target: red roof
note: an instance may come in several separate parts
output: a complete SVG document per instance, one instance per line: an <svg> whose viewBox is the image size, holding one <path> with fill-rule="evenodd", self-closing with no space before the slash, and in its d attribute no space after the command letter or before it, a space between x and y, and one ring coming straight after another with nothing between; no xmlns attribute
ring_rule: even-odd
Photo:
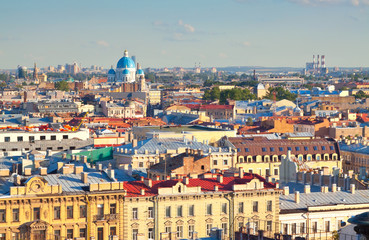
<svg viewBox="0 0 369 240"><path fill-rule="evenodd" d="M275 184L267 182L264 178L257 174L245 173L243 178L235 177L223 177L223 182L221 183L217 181L217 178L203 178L189 179L189 184L185 185L188 187L196 187L201 186L201 191L208 192L215 192L214 187L218 185L218 191L233 191L233 185L238 184L245 184L249 182L253 179L258 179L264 182L264 188L276 188ZM141 189L145 189L145 196L154 196L158 194L158 188L171 188L179 182L183 182L183 179L173 179L171 180L162 180L156 181L152 180L152 187L150 188L145 185L144 181L132 181L124 183L124 188L127 192L127 197L137 197L141 196Z"/></svg>
<svg viewBox="0 0 369 240"><path fill-rule="evenodd" d="M217 105L213 104L215 105L202 105L200 108L200 110L204 110L219 109L233 109L234 107L234 105Z"/></svg>

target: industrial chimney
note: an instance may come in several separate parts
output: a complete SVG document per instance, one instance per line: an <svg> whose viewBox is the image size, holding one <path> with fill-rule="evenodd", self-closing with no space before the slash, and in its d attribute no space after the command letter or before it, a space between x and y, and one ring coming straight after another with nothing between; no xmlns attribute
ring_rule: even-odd
<svg viewBox="0 0 369 240"><path fill-rule="evenodd" d="M321 58L321 67L323 68L327 67L325 65L325 55L322 55Z"/></svg>

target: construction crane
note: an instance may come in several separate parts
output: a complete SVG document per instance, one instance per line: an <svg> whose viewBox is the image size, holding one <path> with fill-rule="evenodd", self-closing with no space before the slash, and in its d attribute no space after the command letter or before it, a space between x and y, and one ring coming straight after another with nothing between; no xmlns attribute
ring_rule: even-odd
<svg viewBox="0 0 369 240"><path fill-rule="evenodd" d="M80 128L85 118L87 117L88 113L89 112L85 112L85 113L79 124L75 127L72 127L71 130L74 131L78 131Z"/></svg>

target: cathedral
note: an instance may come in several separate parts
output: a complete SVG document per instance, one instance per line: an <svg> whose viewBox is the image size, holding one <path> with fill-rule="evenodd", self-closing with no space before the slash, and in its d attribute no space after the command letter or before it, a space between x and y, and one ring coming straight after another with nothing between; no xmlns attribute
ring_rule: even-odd
<svg viewBox="0 0 369 240"><path fill-rule="evenodd" d="M138 82L142 79L144 79L144 73L142 69L140 68L139 64L137 64L137 68L136 70L135 62L129 57L128 52L127 50L124 51L124 55L117 63L116 70L113 69L113 66L108 72L108 82L117 83L133 83Z"/></svg>

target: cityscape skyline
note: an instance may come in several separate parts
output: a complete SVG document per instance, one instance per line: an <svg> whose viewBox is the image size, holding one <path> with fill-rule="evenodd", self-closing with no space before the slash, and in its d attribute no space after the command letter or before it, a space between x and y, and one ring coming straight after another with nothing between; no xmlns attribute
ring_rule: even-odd
<svg viewBox="0 0 369 240"><path fill-rule="evenodd" d="M193 67L195 63L205 67L250 66L279 67L303 67L311 58L313 54L321 53L327 56L327 67L369 67L369 48L365 45L369 40L369 32L363 31L369 21L369 2L365 0L297 0L273 1L267 0L259 1L247 0L211 1L205 0L200 2L191 1L181 2L162 1L153 3L149 1L131 2L112 1L102 4L97 1L65 1L63 6L53 2L40 1L30 2L8 2L1 4L4 10L0 18L1 31L0 36L0 69L15 69L17 65L32 66L35 61L41 67L69 62L76 62L85 66L98 65L107 68L115 64L116 59L121 57L126 48L131 55L137 55L137 61L144 67Z"/></svg>

